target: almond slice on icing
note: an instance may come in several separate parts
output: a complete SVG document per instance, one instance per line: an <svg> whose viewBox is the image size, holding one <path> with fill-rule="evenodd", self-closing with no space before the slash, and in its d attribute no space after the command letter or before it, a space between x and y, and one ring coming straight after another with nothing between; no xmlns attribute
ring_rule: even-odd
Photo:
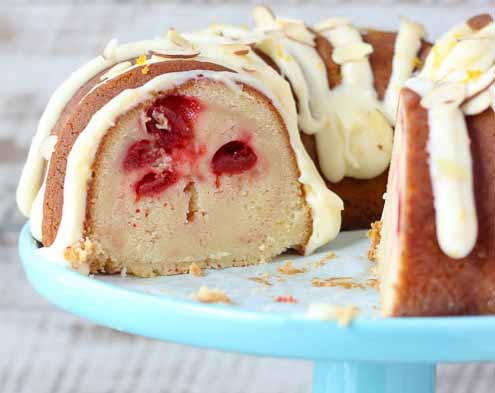
<svg viewBox="0 0 495 393"><path fill-rule="evenodd" d="M406 17L401 16L400 19L401 24L401 28L406 27L410 29L416 33L419 37L425 37L426 33L425 27L421 24L414 21Z"/></svg>
<svg viewBox="0 0 495 393"><path fill-rule="evenodd" d="M106 60L115 60L116 54L116 50L118 46L118 39L116 38L112 38L107 44L104 49L102 53L103 58Z"/></svg>
<svg viewBox="0 0 495 393"><path fill-rule="evenodd" d="M460 106L466 97L466 90L465 85L461 83L451 82L446 82L437 85L427 93L425 95L421 100L421 104L424 108L429 109L434 107L443 106Z"/></svg>
<svg viewBox="0 0 495 393"><path fill-rule="evenodd" d="M338 64L343 64L349 62L357 61L362 59L369 55L373 52L373 47L366 43L358 42L360 43L355 43L349 44L345 46L335 48L332 55L332 59Z"/></svg>
<svg viewBox="0 0 495 393"><path fill-rule="evenodd" d="M290 21L279 21L279 24L283 33L284 33L286 37L294 41L307 45L311 46L315 46L314 40L315 38L314 34L310 32L306 26L303 23Z"/></svg>
<svg viewBox="0 0 495 393"><path fill-rule="evenodd" d="M45 138L42 143L40 148L40 152L43 157L46 161L50 160L50 158L54 150L58 140L57 136L52 134Z"/></svg>
<svg viewBox="0 0 495 393"><path fill-rule="evenodd" d="M319 32L328 31L328 30L332 30L338 27L351 24L350 20L346 18L329 18L315 25L315 30Z"/></svg>
<svg viewBox="0 0 495 393"><path fill-rule="evenodd" d="M476 96L466 100L466 102L462 105L462 109L465 114L469 116L472 115L476 115L484 111L489 108L492 103L493 98L491 93L489 89L487 89L480 94Z"/></svg>
<svg viewBox="0 0 495 393"><path fill-rule="evenodd" d="M161 50L154 50L149 52L153 55L164 58L181 59L193 58L199 55L200 51L199 50L189 49L163 49Z"/></svg>
<svg viewBox="0 0 495 393"><path fill-rule="evenodd" d="M240 44L234 43L236 44L224 44L220 46L226 51L233 54L241 56L247 55L250 51L251 50L251 46L250 45Z"/></svg>
<svg viewBox="0 0 495 393"><path fill-rule="evenodd" d="M175 29L172 28L168 30L167 37L171 42L179 47L187 49L193 49L193 44L186 39L185 37L178 33Z"/></svg>
<svg viewBox="0 0 495 393"><path fill-rule="evenodd" d="M255 24L259 27L265 27L273 25L275 22L276 18L274 14L270 8L266 6L264 6L258 5L260 6L255 6L252 13Z"/></svg>
<svg viewBox="0 0 495 393"><path fill-rule="evenodd" d="M243 71L247 72L248 73L255 73L256 71L256 69L255 68L243 67L245 66L241 67Z"/></svg>

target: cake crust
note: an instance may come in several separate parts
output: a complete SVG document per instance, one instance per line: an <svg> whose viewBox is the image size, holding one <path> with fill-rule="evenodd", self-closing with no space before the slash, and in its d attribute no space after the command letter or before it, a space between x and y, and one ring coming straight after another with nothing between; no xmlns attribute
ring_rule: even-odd
<svg viewBox="0 0 495 393"><path fill-rule="evenodd" d="M398 282L395 288L396 296L391 316L422 316L476 314L495 314L495 170L495 114L491 108L478 115L466 117L473 160L473 167L475 198L479 229L477 242L473 250L467 257L460 259L452 259L443 253L437 242L435 216L432 188L428 164L427 144L429 132L427 110L420 105L421 97L411 89L404 89L401 98L407 143L405 147L407 174L406 189L403 194L405 198L401 208L402 250Z"/></svg>

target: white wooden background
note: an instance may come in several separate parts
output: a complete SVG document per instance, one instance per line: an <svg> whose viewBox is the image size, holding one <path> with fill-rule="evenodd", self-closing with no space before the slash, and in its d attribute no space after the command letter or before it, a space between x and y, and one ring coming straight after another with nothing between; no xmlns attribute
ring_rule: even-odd
<svg viewBox="0 0 495 393"><path fill-rule="evenodd" d="M240 4L231 5L213 0L206 5L199 1L185 1L180 4L157 1L70 1L0 1L0 393L108 393L119 392L237 393L309 393L311 384L311 364L306 362L251 357L197 349L135 337L102 328L58 310L39 297L27 283L17 257L16 240L19 229L24 220L16 210L14 199L15 188L24 157L38 118L52 90L74 68L98 52L111 37L120 36L124 41L159 34L170 26L182 29L190 29L213 22L228 21L239 23L247 22L249 6ZM394 27L399 13L425 21L436 34L465 15L494 10L495 0L483 0L467 2L447 0L426 0L416 4L389 0L370 2L365 6L341 0L308 4L301 0L274 2L276 11L291 16L304 17L312 22L319 15L352 15L362 24ZM439 367L438 391L442 393L490 393L495 391L495 366L488 364L483 365L470 364Z"/></svg>

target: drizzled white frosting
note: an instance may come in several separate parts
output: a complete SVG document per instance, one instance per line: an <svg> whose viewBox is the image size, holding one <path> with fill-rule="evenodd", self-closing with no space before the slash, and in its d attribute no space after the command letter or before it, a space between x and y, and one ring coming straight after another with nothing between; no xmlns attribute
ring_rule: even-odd
<svg viewBox="0 0 495 393"><path fill-rule="evenodd" d="M373 73L367 56L372 52L372 46L363 42L360 32L349 23L334 23L333 28L322 31L322 35L329 40L334 49L333 58L341 67L342 83L329 93L329 127L316 135L317 146L320 165L326 178L333 182L338 182L346 176L363 179L375 177L384 171L389 165L391 154L393 133L391 125L384 116L374 88Z"/></svg>
<svg viewBox="0 0 495 393"><path fill-rule="evenodd" d="M399 98L399 92L405 82L412 74L417 64L417 54L421 48L422 40L425 36L425 31L423 26L406 18L402 17L399 31L396 39L394 57L392 67L392 72L388 86L384 98L384 107L389 120L395 124Z"/></svg>
<svg viewBox="0 0 495 393"><path fill-rule="evenodd" d="M429 165L434 201L437 237L440 248L449 257L457 259L465 257L471 252L477 242L478 226L474 194L471 149L465 116L478 114L495 105L494 89L495 77L495 24L492 22L480 30L474 30L466 23L458 25L437 41L426 60L424 68L417 78L408 81L406 85L422 97L421 105L428 110L429 138L427 147L429 154Z"/></svg>
<svg viewBox="0 0 495 393"><path fill-rule="evenodd" d="M374 88L373 75L368 58L374 49L370 45L363 42L360 32L346 19L330 19L316 26L316 30L333 45L333 60L341 66L342 83L331 91L328 86L326 68L314 45L314 35L302 22L276 18L264 7L255 7L255 20L259 28L266 32L268 38L260 42L256 47L271 58L291 84L298 102L299 124L304 133L315 135L319 163L325 178L333 182L338 182L347 176L362 179L368 179L378 176L388 167L391 156L394 116L388 119L384 114L386 110L378 99ZM392 113L397 105L398 96L397 92L403 82L412 74L424 31L418 24L403 19L397 39L393 63L393 69L386 98L386 108L394 108L387 111Z"/></svg>

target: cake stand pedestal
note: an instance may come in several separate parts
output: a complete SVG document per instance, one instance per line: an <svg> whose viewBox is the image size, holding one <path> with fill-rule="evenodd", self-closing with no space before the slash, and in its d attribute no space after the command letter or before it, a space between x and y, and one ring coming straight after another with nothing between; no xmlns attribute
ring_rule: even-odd
<svg viewBox="0 0 495 393"><path fill-rule="evenodd" d="M346 329L334 322L309 319L302 310L296 311L286 304L283 309L261 311L252 304L220 305L202 304L182 296L151 292L144 289L159 283L160 287L173 288L178 294L194 281L197 289L202 282L199 278L181 276L161 278L148 280L118 277L95 278L82 276L59 263L44 260L38 253L38 246L25 226L20 236L19 245L20 254L26 274L35 289L52 303L70 312L104 326L137 335L196 346L256 355L310 360L314 361L313 393L433 393L435 389L435 363L440 362L470 362L495 360L495 317L415 318L401 318L359 317ZM336 243L339 255L346 255L346 249L363 248L363 233L344 235L344 240ZM235 281L243 270L230 271L230 279ZM217 272L210 272L203 280L213 280ZM314 290L324 291L330 288L303 289L304 293ZM244 279L245 286L257 284ZM291 282L293 291L298 293L297 285ZM365 296L366 291L360 291L357 296Z"/></svg>

